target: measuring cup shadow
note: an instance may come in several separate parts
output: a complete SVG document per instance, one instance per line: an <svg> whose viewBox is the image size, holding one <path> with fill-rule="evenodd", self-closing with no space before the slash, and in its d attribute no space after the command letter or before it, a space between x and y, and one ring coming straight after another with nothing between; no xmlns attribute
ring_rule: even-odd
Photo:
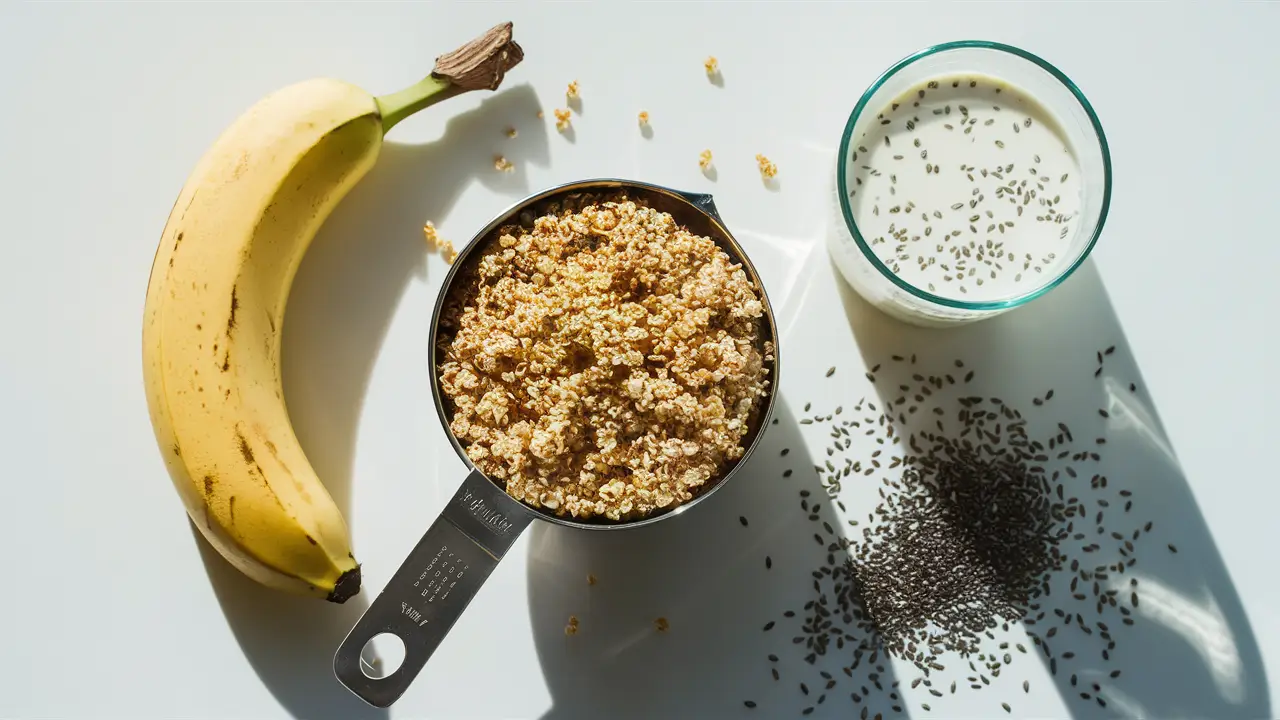
<svg viewBox="0 0 1280 720"><path fill-rule="evenodd" d="M1272 717L1269 692L1258 646L1237 594L1163 428L1095 266L1089 261L1058 289L1022 309L972 325L939 331L906 326L878 312L841 282L844 305L868 369L879 365L874 386L882 405L895 403L916 376L951 374L961 388L927 400L945 411L942 420L955 428L960 396L995 397L1024 415L1030 440L1058 440L1060 422L1071 432L1067 443L1046 451L1045 471L1058 471L1065 497L1078 497L1085 511L1073 519L1072 537L1061 544L1065 567L1052 575L1050 595L1036 600L1025 630L1043 639L1034 649L1049 666L1043 643L1051 647L1057 690L1075 718L1108 716L1250 718ZM907 416L903 433L934 431L939 417L923 411ZM1063 451L1098 453L1098 461L1056 458ZM1069 570L1073 561L1090 574L1101 566L1106 577L1098 578ZM1117 606L1097 603L1111 589ZM1116 644L1105 659L1106 632ZM1125 625L1120 607L1128 608L1133 625ZM1095 488L1095 475L1106 477L1106 488ZM1127 563L1122 572L1109 567L1118 562ZM1005 674L1019 673L1016 663Z"/></svg>
<svg viewBox="0 0 1280 720"><path fill-rule="evenodd" d="M421 145L385 144L378 163L338 206L318 234L299 269L290 295L282 351L285 392L295 430L311 463L350 523L352 472L358 424L369 377L395 310L411 278L426 276L426 249L422 234L423 222L443 219L472 178L496 191L522 196L527 190L526 163L549 164L546 130L530 127L511 140L502 135L512 116L534 118L539 103L530 85L521 85L488 97L477 108L450 119L441 140ZM237 572L201 539L197 542L224 614L250 664L281 705L296 718L388 718L387 711L369 707L341 686L332 675L333 651L370 604L365 591L341 606L267 590ZM517 165L514 173L497 172L485 161L497 146Z"/></svg>
<svg viewBox="0 0 1280 720"><path fill-rule="evenodd" d="M530 613L539 660L554 703L543 719L738 717L746 701L754 702L763 718L798 713L805 707L814 706L813 718L850 716L850 691L875 685L868 662L848 677L842 670L851 652L833 650L806 661L813 649L804 641L805 604L816 598L812 573L827 564L829 535L813 536L839 523L813 470L813 464L786 399L780 395L771 424L756 451L732 482L706 503L669 522L624 533L588 533L535 522L529 543L528 582ZM887 695L894 681L890 667L876 677ZM564 631L571 615L579 619L578 631L570 637ZM797 507L801 500L811 501L814 519ZM664 633L655 626L661 617L670 625ZM824 671L836 682L829 690Z"/></svg>

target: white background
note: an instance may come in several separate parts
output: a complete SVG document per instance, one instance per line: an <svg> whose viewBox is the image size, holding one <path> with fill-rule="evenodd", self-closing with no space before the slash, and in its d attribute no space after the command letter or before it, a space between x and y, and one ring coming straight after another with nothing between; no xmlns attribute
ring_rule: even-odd
<svg viewBox="0 0 1280 720"><path fill-rule="evenodd" d="M67 3L7 5L0 13L0 171L3 333L0 337L0 545L7 550L0 593L0 717L280 718L750 717L741 700L757 699L756 717L798 717L802 664L787 638L762 634L758 626L805 601L812 539L791 487L779 496L780 446L796 448L787 462L822 456L824 434L795 424L806 401L818 411L871 394L861 367L906 350L948 363L960 355L1010 397L1050 388L1096 423L1095 349L1118 345L1104 378L1140 386L1112 432L1111 479L1134 488L1138 512L1158 525L1139 550L1151 590L1132 636L1119 633L1119 681L1083 665L1082 676L1102 679L1113 710L1155 716L1276 717L1270 689L1280 683L1280 581L1274 552L1277 502L1277 228L1280 4L872 4L428 5ZM446 266L423 250L419 228L428 219L459 244L511 201L550 184L592 176L624 176L710 193L760 268L782 324L782 420L736 485L676 522L601 538L536 525L516 545L403 700L386 713L363 707L333 681L328 665L335 645L440 509L464 473L436 421L425 372L428 321ZM333 75L382 94L416 81L442 52L508 18L527 54L499 94L452 99L396 127L374 172L337 208L301 268L291 300L284 346L287 399L309 457L347 510L368 590L345 608L273 594L238 576L192 532L155 447L141 385L140 319L150 263L171 205L190 169L222 128L266 92L310 76ZM876 316L841 287L824 250L829 186L840 129L861 91L894 60L931 43L978 37L1021 45L1062 67L1093 101L1111 142L1116 177L1111 216L1091 262L1063 287L1024 310L947 336L904 329ZM905 708L914 717L995 717L1009 697L1018 716L1090 716L1099 710L1026 655L992 688L939 700L913 690ZM571 140L534 115L563 105L564 85L580 80L584 104ZM856 717L848 686L838 687L812 717ZM763 187L752 158L760 151L779 165L778 188ZM710 53L721 59L723 88L708 83L701 62ZM700 174L696 160L703 147L714 150L717 179ZM770 680L766 652L783 653L784 682ZM497 151L518 166L509 176L491 169ZM637 111L651 112L653 138L636 131ZM560 631L571 612L583 618L577 638ZM871 510L855 493L846 501L854 517ZM657 615L671 619L669 634L650 631ZM760 559L771 552L779 566L767 575Z"/></svg>

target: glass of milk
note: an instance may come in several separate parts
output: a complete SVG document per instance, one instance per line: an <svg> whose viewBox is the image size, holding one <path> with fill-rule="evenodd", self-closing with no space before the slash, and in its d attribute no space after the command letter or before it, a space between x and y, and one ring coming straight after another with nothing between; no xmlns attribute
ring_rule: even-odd
<svg viewBox="0 0 1280 720"><path fill-rule="evenodd" d="M1107 215L1111 192L1111 162L1105 135L1094 110L1075 84L1053 65L1019 48L987 41L959 41L931 47L903 59L880 76L863 95L849 117L839 146L829 250L842 275L868 302L895 317L918 325L941 326L977 321L1015 308L1056 288L1082 263L1097 241Z"/></svg>

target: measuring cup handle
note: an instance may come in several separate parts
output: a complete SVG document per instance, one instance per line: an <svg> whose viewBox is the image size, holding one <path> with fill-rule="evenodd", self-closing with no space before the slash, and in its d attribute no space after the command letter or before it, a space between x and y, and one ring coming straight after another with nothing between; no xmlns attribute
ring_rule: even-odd
<svg viewBox="0 0 1280 720"><path fill-rule="evenodd" d="M709 194L673 190L678 194L687 200L693 205L709 215L723 225L723 220L718 211L714 203L713 196Z"/></svg>
<svg viewBox="0 0 1280 720"><path fill-rule="evenodd" d="M435 521L338 648L334 658L334 673L341 683L366 702L377 707L388 707L404 693L496 566L533 517L532 512L497 487L481 473L473 470ZM406 648L402 665L383 679L370 677L361 666L361 652L369 640L386 632L399 637Z"/></svg>

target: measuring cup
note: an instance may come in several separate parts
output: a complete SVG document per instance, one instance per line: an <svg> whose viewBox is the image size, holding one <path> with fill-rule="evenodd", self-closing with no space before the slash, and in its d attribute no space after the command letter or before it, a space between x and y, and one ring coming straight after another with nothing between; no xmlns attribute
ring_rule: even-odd
<svg viewBox="0 0 1280 720"><path fill-rule="evenodd" d="M456 493L338 648L334 660L334 672L341 683L372 706L388 707L404 693L501 559L533 519L588 531L632 529L676 517L706 499L735 474L755 449L771 414L778 389L777 331L772 308L755 267L722 222L710 195L681 192L655 185L615 179L594 179L565 184L534 194L507 209L476 234L458 256L445 279L432 316L429 364L437 413L456 452L471 470ZM665 512L630 521L576 520L526 505L506 494L503 485L476 469L450 428L450 410L440 387L437 354L441 317L455 284L465 277L498 228L513 224L531 228L535 218L561 210L574 210L622 192L633 200L667 213L691 232L713 239L746 273L759 291L764 310L760 343L772 343L774 360L766 362L767 394L752 415L744 439L745 455L726 466L691 500ZM387 632L399 638L406 648L402 664L384 677L373 677L362 667L361 652L370 640Z"/></svg>

